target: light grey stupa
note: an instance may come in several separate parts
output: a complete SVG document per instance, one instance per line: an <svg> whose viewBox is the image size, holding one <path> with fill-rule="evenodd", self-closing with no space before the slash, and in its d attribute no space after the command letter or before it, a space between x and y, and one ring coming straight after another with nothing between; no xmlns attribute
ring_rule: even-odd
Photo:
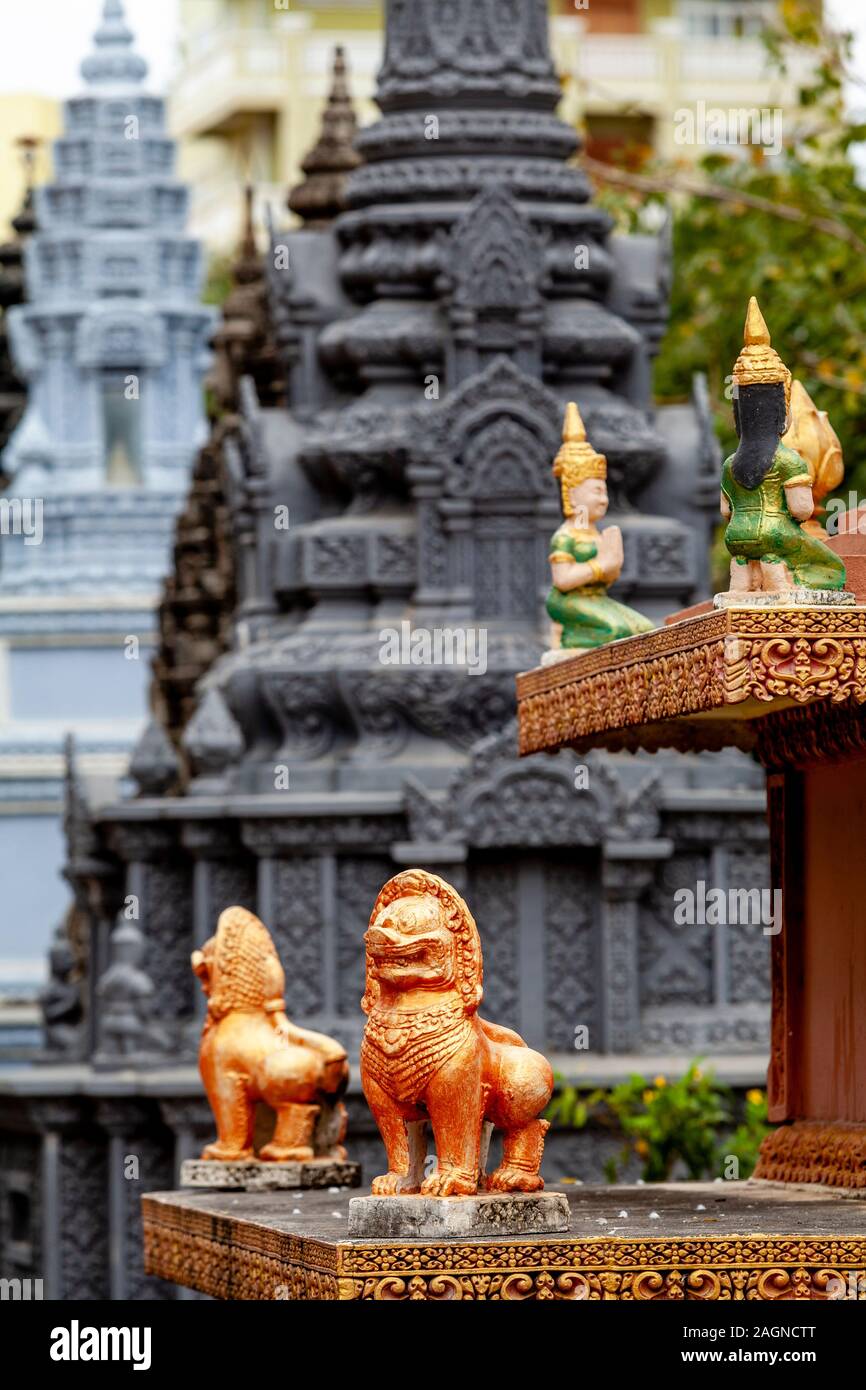
<svg viewBox="0 0 866 1390"><path fill-rule="evenodd" d="M174 518L187 489L191 461L206 432L201 388L213 311L200 303L203 274L201 246L185 234L188 191L174 176L175 146L165 131L165 101L145 89L146 63L135 51L120 0L106 0L92 50L82 63L83 91L64 103L64 132L54 145L54 182L35 191L37 229L26 249L26 302L8 311L11 356L28 392L28 405L4 452L0 469L10 479L2 503L0 565L0 865L5 901L0 949L5 976L26 979L65 903L59 821L62 739L68 728L76 730L80 752L90 769L116 775L134 742L144 713L156 598L169 562Z"/></svg>

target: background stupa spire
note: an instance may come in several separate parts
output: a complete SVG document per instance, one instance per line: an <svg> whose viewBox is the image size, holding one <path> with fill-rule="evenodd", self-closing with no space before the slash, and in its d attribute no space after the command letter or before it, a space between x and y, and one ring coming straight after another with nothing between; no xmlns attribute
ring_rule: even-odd
<svg viewBox="0 0 866 1390"><path fill-rule="evenodd" d="M82 61L80 72L87 84L107 84L118 85L137 84L145 78L148 69L145 60L133 50L134 36L126 22L122 0L104 0L101 22L95 32L93 42L95 50Z"/></svg>
<svg viewBox="0 0 866 1390"><path fill-rule="evenodd" d="M320 136L301 164L305 178L288 193L287 206L313 228L324 226L345 210L345 176L361 164L361 157L354 148L357 120L347 80L347 66L343 46L336 46L334 53L332 85L323 114Z"/></svg>

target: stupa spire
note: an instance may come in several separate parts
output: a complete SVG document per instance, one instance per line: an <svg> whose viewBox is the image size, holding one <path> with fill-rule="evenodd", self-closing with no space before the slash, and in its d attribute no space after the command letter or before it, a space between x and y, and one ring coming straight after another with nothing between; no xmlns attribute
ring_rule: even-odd
<svg viewBox="0 0 866 1390"><path fill-rule="evenodd" d="M345 177L362 162L354 147L357 125L357 119L349 88L345 52L342 46L336 46L334 53L332 85L323 114L320 136L302 163L305 178L289 192L287 206L313 228L324 226L345 210Z"/></svg>
<svg viewBox="0 0 866 1390"><path fill-rule="evenodd" d="M83 60L80 69L84 80L91 85L120 85L137 84L145 78L148 69L145 60L133 50L134 36L126 22L122 0L104 0L101 21L93 37L94 51Z"/></svg>

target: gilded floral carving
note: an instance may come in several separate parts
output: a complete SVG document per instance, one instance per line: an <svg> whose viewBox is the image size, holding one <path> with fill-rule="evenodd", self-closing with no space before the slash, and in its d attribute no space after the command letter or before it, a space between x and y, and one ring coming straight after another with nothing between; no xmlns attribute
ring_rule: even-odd
<svg viewBox="0 0 866 1390"><path fill-rule="evenodd" d="M367 1301L832 1301L853 1296L866 1302L866 1238L823 1236L716 1236L651 1239L598 1237L577 1240L567 1237L533 1241L393 1243L374 1245L304 1239L240 1220L219 1223L219 1235L204 1212L179 1209L158 1198L143 1198L146 1272L198 1289L218 1298Z"/></svg>
<svg viewBox="0 0 866 1390"><path fill-rule="evenodd" d="M521 754L567 746L633 746L639 726L655 726L652 732L640 732L640 746L711 747L726 742L750 749L756 737L748 722L734 708L750 698L770 707L777 701L805 703L816 700L866 702L866 607L830 609L730 609L665 627L518 677L518 701ZM731 707L731 722L678 727L676 720Z"/></svg>

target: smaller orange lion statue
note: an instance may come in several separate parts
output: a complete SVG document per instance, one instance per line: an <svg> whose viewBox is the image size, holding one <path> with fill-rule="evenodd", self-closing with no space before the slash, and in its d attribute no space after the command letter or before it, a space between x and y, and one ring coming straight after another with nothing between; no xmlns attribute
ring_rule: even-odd
<svg viewBox="0 0 866 1390"><path fill-rule="evenodd" d="M534 1192L544 1186L539 1170L548 1122L538 1117L553 1093L553 1074L549 1062L509 1029L483 1021L476 1012L482 997L482 958L478 930L469 909L456 890L432 873L411 868L390 879L377 897L366 936L366 990L362 1005L368 1016L361 1051L361 1082L386 1148L389 1172L373 1180L372 1194L471 1195L481 1190ZM438 1167L421 1182L422 1155L411 1153L409 1125L417 1136L422 1120L431 1122ZM503 1131L502 1162L490 1175L482 1172L482 1132L486 1123Z"/></svg>
<svg viewBox="0 0 866 1390"><path fill-rule="evenodd" d="M329 1037L294 1026L286 1016L284 1002L285 975L268 929L253 913L241 907L230 907L220 914L216 934L191 955L191 963L209 1002L199 1050L200 1072L216 1122L218 1139L203 1150L202 1159L229 1161L252 1159L255 1102L262 1101L274 1110L276 1119L273 1137L256 1156L265 1161L308 1160L319 1157L345 1160L346 1111L340 1099L349 1078L345 1048Z"/></svg>

